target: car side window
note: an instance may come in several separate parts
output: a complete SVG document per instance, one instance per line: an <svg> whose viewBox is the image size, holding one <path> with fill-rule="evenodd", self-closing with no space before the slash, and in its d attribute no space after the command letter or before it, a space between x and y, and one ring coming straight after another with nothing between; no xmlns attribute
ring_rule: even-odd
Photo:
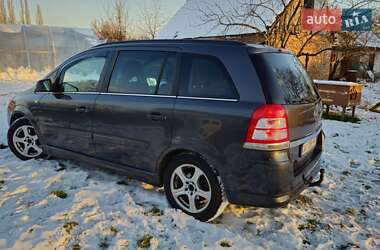
<svg viewBox="0 0 380 250"><path fill-rule="evenodd" d="M238 95L229 74L220 60L215 57L210 56L186 54L183 66L183 73L180 86L179 95L181 96L210 98L233 99L237 99Z"/></svg>
<svg viewBox="0 0 380 250"><path fill-rule="evenodd" d="M121 51L119 54L110 82L108 89L108 92L115 93L138 94L148 94L152 95L157 93L165 95L170 94L173 83L175 62L173 63L172 57L176 58L172 53L153 51Z"/></svg>
<svg viewBox="0 0 380 250"><path fill-rule="evenodd" d="M175 77L175 72L176 68L177 58L176 54L170 53L165 63L162 73L158 90L157 94L162 95L170 95L171 92L174 85Z"/></svg>
<svg viewBox="0 0 380 250"><path fill-rule="evenodd" d="M94 57L88 58L81 60L68 68L64 71L62 79L62 84L61 82L63 92L93 92L98 90L101 75L107 58L105 57Z"/></svg>

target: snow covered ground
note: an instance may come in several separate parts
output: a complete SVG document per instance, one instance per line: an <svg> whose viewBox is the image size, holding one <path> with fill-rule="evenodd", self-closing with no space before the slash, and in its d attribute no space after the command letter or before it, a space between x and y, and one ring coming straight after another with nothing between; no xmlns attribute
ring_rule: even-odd
<svg viewBox="0 0 380 250"><path fill-rule="evenodd" d="M0 149L0 249L80 249L134 249L138 247L149 246L153 249L223 249L227 247L234 249L347 249L359 248L366 249L380 249L380 115L359 109L357 113L362 120L359 124L346 123L335 121L324 121L324 128L327 138L322 164L326 171L326 178L321 188L311 188L303 192L299 199L291 203L287 208L273 209L234 206L230 205L221 217L212 223L202 223L176 210L169 208L162 190L140 182L121 178L115 175L65 161L49 160L37 160L22 162L15 158L8 149ZM6 143L5 136L7 126L5 116L7 102L13 93L32 86L27 83L0 83L0 143ZM366 100L372 103L380 99L380 82L365 90Z"/></svg>
<svg viewBox="0 0 380 250"><path fill-rule="evenodd" d="M363 94L365 97L363 101L362 99L362 104L364 108L370 108L375 105L375 104L380 103L380 81L376 83L368 83L364 89L363 90Z"/></svg>

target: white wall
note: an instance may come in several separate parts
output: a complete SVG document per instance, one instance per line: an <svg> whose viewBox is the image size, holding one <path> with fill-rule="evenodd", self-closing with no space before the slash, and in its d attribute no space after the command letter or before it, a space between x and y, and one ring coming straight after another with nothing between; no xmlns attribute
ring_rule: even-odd
<svg viewBox="0 0 380 250"><path fill-rule="evenodd" d="M377 78L378 80L380 77L380 51L377 51L375 55L374 64L374 71L375 75Z"/></svg>

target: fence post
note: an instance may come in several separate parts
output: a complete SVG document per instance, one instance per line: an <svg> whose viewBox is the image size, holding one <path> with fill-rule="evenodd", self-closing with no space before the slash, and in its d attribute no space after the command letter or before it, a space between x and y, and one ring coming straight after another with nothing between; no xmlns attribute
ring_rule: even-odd
<svg viewBox="0 0 380 250"><path fill-rule="evenodd" d="M31 59L29 45L27 37L25 33L25 25L22 25L21 27L23 36L25 51L26 49L27 59L27 63L29 68L31 68Z"/></svg>
<svg viewBox="0 0 380 250"><path fill-rule="evenodd" d="M56 67L57 63L56 56L56 51L55 42L51 33L51 30L49 26L48 28L48 32L51 45L52 49L53 64L53 68Z"/></svg>

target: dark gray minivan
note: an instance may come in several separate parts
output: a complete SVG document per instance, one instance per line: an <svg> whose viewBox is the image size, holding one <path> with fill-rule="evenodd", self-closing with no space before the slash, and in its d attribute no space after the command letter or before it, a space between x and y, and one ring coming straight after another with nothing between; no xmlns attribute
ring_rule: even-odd
<svg viewBox="0 0 380 250"><path fill-rule="evenodd" d="M94 165L104 167L157 186L164 186L168 201L174 208L178 208L202 221L212 220L222 212L227 203L264 207L283 207L306 187L320 184L323 178L320 162L324 137L321 120L322 105L321 100L313 83L296 57L288 52L273 48L230 41L186 40L155 40L112 43L96 46L67 60L44 79L38 82L34 89L20 94L10 101L8 106L10 127L8 133L9 147L18 158L27 160L48 155L84 161Z"/></svg>

